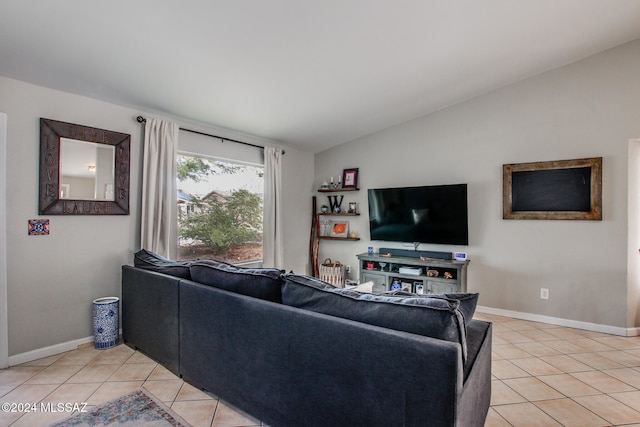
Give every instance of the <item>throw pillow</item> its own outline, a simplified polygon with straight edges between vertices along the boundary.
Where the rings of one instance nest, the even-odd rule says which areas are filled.
[[[428,298],[423,297],[360,293],[351,289],[337,288],[321,280],[301,275],[285,274],[282,289],[282,299],[284,304],[299,308],[396,330],[403,331],[458,343],[461,345],[463,360],[465,362],[467,353],[466,340],[466,330],[463,316],[459,309],[460,301],[441,298]]]
[[[373,289],[374,283],[371,281],[367,282],[365,282],[358,285],[349,289],[364,293],[373,293]]]
[[[190,270],[190,266],[193,261],[172,261],[154,252],[143,249],[134,254],[134,266],[140,268],[166,274],[177,277],[187,279],[191,279]]]
[[[281,291],[282,277],[282,271],[277,269],[267,268],[245,268],[218,261],[210,260],[201,260],[193,263],[190,268],[192,280],[204,284],[248,296],[279,303],[282,301]]]

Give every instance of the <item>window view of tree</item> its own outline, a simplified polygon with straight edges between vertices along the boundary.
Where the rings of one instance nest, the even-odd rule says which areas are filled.
[[[213,259],[233,263],[241,263],[262,260],[263,168],[258,166],[251,166],[223,161],[184,155],[179,155],[177,164],[178,188],[178,207],[179,259]]]

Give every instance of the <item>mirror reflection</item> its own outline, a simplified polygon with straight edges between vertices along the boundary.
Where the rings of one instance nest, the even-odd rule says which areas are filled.
[[[59,199],[114,201],[115,146],[64,138],[60,138],[60,170]]]

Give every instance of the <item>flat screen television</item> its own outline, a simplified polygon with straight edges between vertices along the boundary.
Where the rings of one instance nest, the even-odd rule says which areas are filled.
[[[371,240],[377,240],[399,242],[427,243],[461,245],[468,245],[468,225],[467,184],[423,186],[395,188],[368,189],[368,201],[370,234]]]

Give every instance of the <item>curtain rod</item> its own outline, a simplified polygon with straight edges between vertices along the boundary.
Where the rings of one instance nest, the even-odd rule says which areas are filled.
[[[180,127],[180,130],[192,133],[219,139],[223,142],[226,141],[233,142],[258,148],[264,149],[266,147],[241,141],[228,138],[193,130]],[[145,123],[147,119],[141,116],[137,116],[136,121],[140,123]],[[286,151],[282,150],[282,154],[284,155]]]

